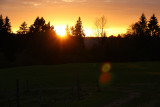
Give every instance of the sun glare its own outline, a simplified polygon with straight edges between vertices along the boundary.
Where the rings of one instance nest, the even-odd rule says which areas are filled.
[[[62,37],[64,37],[65,35],[66,30],[65,32],[66,26],[55,26],[55,30],[58,35]],[[86,37],[92,36],[92,30],[87,28],[85,29],[84,30],[84,34],[85,32]]]
[[[90,29],[84,29],[84,32],[87,37],[92,36],[94,36],[92,34],[92,30]]]
[[[62,37],[66,36],[65,35],[65,30],[66,26],[55,26],[55,30],[58,35]]]
[[[116,35],[120,34],[126,33],[126,28],[108,28],[107,30],[106,28],[107,34],[107,36],[112,36],[110,35],[118,36]]]
[[[101,68],[101,72],[100,79],[99,80],[102,85],[104,85],[108,83],[111,79],[111,74],[110,73],[111,67],[111,63],[107,63],[109,62],[105,63],[104,63]]]

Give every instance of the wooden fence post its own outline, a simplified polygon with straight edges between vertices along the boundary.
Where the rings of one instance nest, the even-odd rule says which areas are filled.
[[[43,98],[42,93],[42,89],[41,87],[39,91],[40,97],[40,107],[43,107]]]
[[[79,73],[77,71],[77,78],[76,76],[77,80],[77,92],[78,100],[80,100],[80,92],[81,90],[79,77]]]
[[[26,80],[26,92],[29,92],[29,82],[30,81]]]
[[[20,107],[20,102],[19,89],[19,80],[17,80],[16,83],[16,99],[17,107]]]
[[[101,92],[101,89],[99,84],[99,80],[97,80],[97,91],[100,92]]]

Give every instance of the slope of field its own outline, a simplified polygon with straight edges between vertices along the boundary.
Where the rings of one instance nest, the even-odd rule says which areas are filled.
[[[103,64],[101,63],[95,63],[73,64],[54,65],[42,66],[34,66],[18,67],[6,69],[0,69],[0,107],[17,107],[17,104],[19,101],[20,107],[77,107],[111,107],[115,106],[136,107],[160,107],[160,85],[159,87],[160,81],[160,62],[135,62],[133,63],[111,63],[112,67],[109,73],[110,77],[109,81],[105,84],[100,84],[99,79],[102,73],[100,69]],[[18,80],[19,84],[17,85]]]

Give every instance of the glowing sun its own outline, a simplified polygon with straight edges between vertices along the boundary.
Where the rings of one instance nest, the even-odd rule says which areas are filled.
[[[58,35],[62,37],[65,36],[65,31],[66,33],[65,28],[67,27],[63,26],[55,26],[55,30]]]
[[[58,35],[59,36],[64,37],[66,33],[66,29],[65,31],[66,27],[67,26],[55,26],[55,30]],[[86,36],[87,37],[94,35],[92,34],[92,30],[87,28],[86,28],[84,29],[83,29]]]
[[[87,28],[83,30],[85,31],[84,32],[87,37],[92,36],[93,36],[92,31],[93,30]]]

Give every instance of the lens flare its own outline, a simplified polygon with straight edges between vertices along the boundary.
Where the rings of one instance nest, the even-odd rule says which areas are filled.
[[[111,80],[111,76],[110,72],[111,68],[111,63],[104,63],[101,67],[101,74],[99,80],[101,84],[101,85],[105,85],[106,84]]]
[[[102,73],[107,72],[109,72],[111,69],[111,64],[110,63],[106,63],[102,65],[101,70]]]
[[[102,73],[100,77],[100,82],[101,84],[105,84],[109,82],[111,78],[111,75],[108,73]]]

